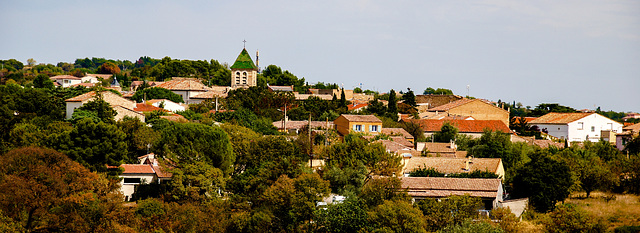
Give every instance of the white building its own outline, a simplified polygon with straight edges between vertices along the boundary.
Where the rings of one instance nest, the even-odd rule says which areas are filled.
[[[147,103],[149,103],[154,106],[157,107],[163,106],[162,108],[169,111],[173,112],[184,111],[188,108],[188,106],[184,104],[176,103],[170,100],[166,99],[151,99],[153,100],[148,100]]]
[[[82,82],[82,78],[77,77],[69,75],[59,75],[51,77],[50,78],[51,80],[57,83],[61,86],[65,88],[67,87],[71,87],[73,85],[79,84]]]
[[[104,91],[99,93],[104,101],[108,103],[113,107],[117,114],[113,119],[117,121],[120,120],[126,116],[137,118],[143,122],[145,121],[144,114],[134,111],[136,106],[134,102],[109,91]],[[98,94],[94,91],[92,91],[87,93],[65,100],[66,104],[66,119],[70,119],[76,109],[87,103],[96,99]]]
[[[609,141],[613,140],[615,133],[621,133],[623,125],[617,122],[596,113],[549,113],[527,123],[531,126],[537,126],[538,129],[554,137],[561,139],[565,139],[569,142],[580,142],[588,140],[594,142],[601,140]]]

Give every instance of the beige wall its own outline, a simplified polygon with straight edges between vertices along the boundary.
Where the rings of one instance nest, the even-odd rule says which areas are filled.
[[[477,120],[497,120],[504,121],[505,125],[509,126],[509,112],[500,108],[494,106],[490,104],[485,103],[481,101],[477,100],[451,109],[447,112],[451,115],[471,116]]]
[[[382,128],[382,122],[350,122],[345,118],[341,116],[337,118],[334,122],[335,126],[337,130],[341,135],[345,135],[355,131],[354,130],[355,125],[360,125],[362,130],[356,133],[373,134],[378,134],[381,132]],[[374,126],[373,125],[377,126],[377,131],[373,132],[371,130],[371,126]]]
[[[256,86],[257,84],[257,72],[256,70],[244,69],[233,69],[231,75],[232,75],[231,82],[231,88],[247,87]],[[244,72],[248,73],[247,74],[247,79],[246,84],[243,82]]]

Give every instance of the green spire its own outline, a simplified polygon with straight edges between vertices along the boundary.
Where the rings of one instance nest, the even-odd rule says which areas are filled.
[[[232,64],[231,69],[258,69],[253,62],[248,52],[243,48],[242,52],[240,54],[237,58],[233,65]]]

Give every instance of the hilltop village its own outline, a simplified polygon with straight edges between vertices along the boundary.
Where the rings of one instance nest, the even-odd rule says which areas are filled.
[[[255,61],[244,47],[232,65],[215,61],[196,61],[142,57],[134,62],[96,58],[77,59],[74,63],[38,64],[31,58],[26,65],[14,59],[1,61],[0,80],[0,231],[55,232],[485,232],[637,232],[640,227],[638,195],[640,191],[640,114],[584,109],[578,110],[555,103],[542,103],[534,107],[478,97],[456,95],[450,89],[429,87],[417,94],[410,88],[382,93],[357,87],[349,89],[330,83],[311,84],[274,64],[260,69],[257,51]]]

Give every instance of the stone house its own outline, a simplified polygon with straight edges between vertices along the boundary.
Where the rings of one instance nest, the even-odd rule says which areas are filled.
[[[376,135],[380,133],[382,129],[382,121],[373,115],[353,115],[343,114],[337,118],[334,122],[335,127],[338,132],[342,135],[346,135],[350,133],[360,133]]]
[[[480,197],[483,203],[483,209],[488,210],[499,207],[503,199],[504,191],[501,179],[459,178],[435,177],[401,177],[401,188],[407,190],[408,194],[415,200],[430,198],[446,198],[453,195],[463,195],[467,194],[473,197]]]
[[[230,85],[232,89],[241,88],[246,88],[258,85],[257,84],[257,73],[259,68],[255,65],[249,54],[245,48],[243,49],[232,66],[231,67],[231,83]]]
[[[445,174],[466,173],[477,171],[486,171],[494,173],[499,176],[498,178],[504,179],[505,173],[504,167],[501,158],[460,158],[438,157],[414,157],[406,161],[403,167],[403,173],[406,177],[412,172],[420,168],[434,168],[438,171]]]
[[[476,120],[497,120],[502,121],[505,125],[509,126],[509,111],[503,109],[485,101],[480,99],[468,99],[464,98],[459,100],[436,107],[430,108],[426,110],[427,114],[425,117],[441,114],[444,114],[452,116],[469,116]]]
[[[110,91],[103,91],[98,93],[105,102],[109,103],[117,113],[114,118],[116,121],[120,120],[126,116],[137,118],[144,122],[145,118],[143,114],[134,110],[136,106],[135,102],[124,98]],[[95,90],[87,93],[65,100],[66,104],[66,119],[70,119],[74,111],[86,103],[92,101],[96,99],[98,95]]]

